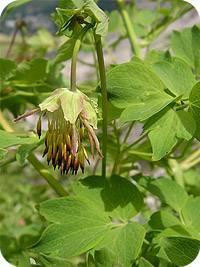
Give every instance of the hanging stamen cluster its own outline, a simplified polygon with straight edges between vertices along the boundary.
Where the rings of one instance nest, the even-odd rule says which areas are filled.
[[[46,112],[48,121],[48,130],[45,137],[45,147],[43,157],[46,155],[48,164],[52,163],[54,169],[59,168],[62,174],[67,174],[71,171],[71,174],[77,174],[79,167],[84,174],[85,160],[90,164],[86,148],[83,143],[85,136],[86,131],[89,139],[91,149],[91,153],[94,158],[94,148],[95,146],[100,156],[101,154],[99,147],[98,141],[92,127],[88,124],[86,120],[80,115],[78,117],[75,124],[72,124],[64,119],[64,115],[62,109],[59,109],[53,112]],[[41,117],[40,115],[37,125],[37,133],[40,139],[41,133]]]

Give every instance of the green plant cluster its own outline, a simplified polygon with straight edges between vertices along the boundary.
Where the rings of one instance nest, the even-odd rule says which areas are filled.
[[[2,43],[1,47],[4,54],[0,59],[0,165],[1,169],[0,186],[0,250],[8,262],[20,267],[40,266],[46,267],[161,267],[184,266],[192,262],[198,255],[200,246],[200,51],[200,29],[199,25],[172,32],[162,50],[152,49],[154,43],[159,41],[160,36],[170,25],[192,9],[190,5],[182,1],[166,0],[153,1],[154,9],[140,9],[134,1],[116,0],[116,10],[109,13],[100,9],[96,0],[60,0],[59,5],[51,16],[58,28],[56,36],[45,29],[39,29],[35,34],[29,34],[26,22],[17,20],[12,36],[0,36],[8,45]],[[41,131],[41,115],[37,111],[42,107],[41,111],[48,115],[58,110],[56,119],[52,116],[46,126],[50,136],[52,124],[55,120],[55,136],[59,136],[61,126],[65,125],[72,147],[69,148],[71,158],[77,154],[75,139],[81,146],[82,158],[90,161],[90,165],[82,167],[83,173],[63,175],[41,160],[45,144],[48,149],[57,142],[61,148],[61,159],[65,165],[66,142],[53,140],[48,145],[45,131]],[[125,39],[130,50],[130,59],[126,62],[117,64],[116,53]],[[18,0],[8,6],[1,20],[5,20],[8,13],[24,4],[28,4],[31,0]],[[90,69],[90,75],[80,82],[77,63]],[[66,75],[65,61],[71,61],[70,75]],[[83,138],[83,124],[87,130],[88,138]],[[79,127],[78,139],[74,137],[74,128]],[[41,139],[37,137],[35,123],[40,115],[37,132]],[[70,168],[75,169],[79,163],[74,161]],[[86,150],[91,151],[89,155],[84,154]],[[81,103],[83,94],[85,106]],[[99,153],[94,152],[95,145]],[[13,122],[14,118],[21,121]]]

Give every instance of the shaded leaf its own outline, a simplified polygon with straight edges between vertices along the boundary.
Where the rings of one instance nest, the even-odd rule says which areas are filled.
[[[3,80],[8,79],[12,74],[16,68],[17,67],[15,62],[12,61],[7,59],[1,58],[0,59],[0,82],[3,82]]]
[[[188,200],[183,208],[181,212],[185,223],[188,226],[192,227],[198,231],[200,232],[200,197],[195,197],[197,198],[192,198],[188,199]]]
[[[114,257],[108,250],[104,248],[105,249],[98,250],[93,252],[94,256],[93,256],[90,254],[88,258],[88,267],[113,267],[113,257]]]
[[[181,223],[179,219],[171,213],[169,211],[165,210],[161,210],[152,214],[148,223],[152,229],[159,229],[161,230],[172,226],[177,225]]]
[[[169,238],[165,238],[161,241],[161,245],[164,249],[164,250],[171,261],[172,262],[179,266],[184,266],[192,262],[197,256],[199,252],[200,246],[200,241],[188,238],[180,237],[167,237]]]
[[[101,177],[96,176],[92,176],[84,179],[74,186],[74,190],[76,194],[80,197],[85,199],[90,205],[90,206],[94,206],[101,210],[104,210],[110,216],[116,219],[128,220],[137,214],[141,209],[143,205],[143,198],[137,187],[127,180],[118,176],[112,176],[109,181],[109,182]]]
[[[113,265],[115,266],[116,265],[122,267],[130,267],[133,262],[138,256],[140,252],[143,242],[145,234],[145,229],[139,224],[134,222],[130,222],[130,223],[119,226],[116,225],[116,228],[109,232],[106,236],[100,243],[97,247],[97,249],[103,247],[107,249],[114,259]]]
[[[139,261],[139,267],[153,267],[153,265],[148,261],[144,258],[141,258]]]

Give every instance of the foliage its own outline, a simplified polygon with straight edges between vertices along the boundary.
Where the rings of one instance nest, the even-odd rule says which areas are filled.
[[[36,266],[47,267],[119,267],[184,266],[193,261],[198,254],[200,246],[200,199],[199,195],[200,139],[200,31],[199,25],[172,32],[167,43],[162,50],[152,50],[153,43],[158,40],[167,27],[193,8],[182,1],[162,0],[151,10],[139,8],[132,0],[128,5],[122,0],[116,0],[116,9],[110,12],[104,12],[98,5],[98,1],[88,0],[61,0],[52,17],[57,27],[57,36],[42,28],[34,33],[28,33],[29,27],[25,21],[17,21],[12,36],[3,36],[8,42],[2,49],[5,56],[0,58],[0,165],[2,174],[0,180],[0,248],[3,255],[9,262],[20,267]],[[130,60],[119,64],[115,57],[122,40],[126,40],[126,48],[130,46]],[[71,169],[72,173],[62,175],[44,162],[42,158],[43,143],[48,162],[52,159],[53,166],[63,169]],[[8,13],[24,4],[28,5],[29,0],[18,0],[5,10],[2,20],[6,21]],[[90,71],[88,76],[81,80],[78,73],[77,61]],[[41,130],[41,119],[45,114],[44,129],[49,128],[45,136]],[[70,75],[66,74],[65,66],[67,61],[71,61]],[[77,172],[79,165],[84,173],[73,176]],[[104,64],[104,56],[108,56],[110,64]],[[92,165],[85,166],[84,159]],[[99,147],[98,138],[101,145],[103,156]],[[76,158],[80,145],[82,150]],[[37,128],[33,126],[38,118]],[[97,147],[98,155],[93,152]]]

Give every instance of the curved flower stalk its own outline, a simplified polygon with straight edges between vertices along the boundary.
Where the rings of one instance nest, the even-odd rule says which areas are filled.
[[[28,116],[36,112],[40,112],[40,114],[37,125],[37,133],[40,139],[42,128],[42,117],[46,115],[48,122],[48,129],[45,136],[45,147],[43,156],[47,156],[48,165],[51,162],[55,169],[57,167],[61,170],[61,174],[67,174],[70,170],[72,174],[77,174],[79,167],[84,173],[85,163],[86,160],[90,164],[84,141],[87,135],[90,146],[92,156],[94,159],[94,149],[95,147],[101,158],[102,156],[98,140],[94,130],[97,129],[97,117],[96,112],[87,96],[78,90],[74,92],[71,91],[66,88],[61,88],[55,90],[50,96],[39,105],[39,109],[34,110],[33,112],[27,113],[19,117],[15,121]]]

